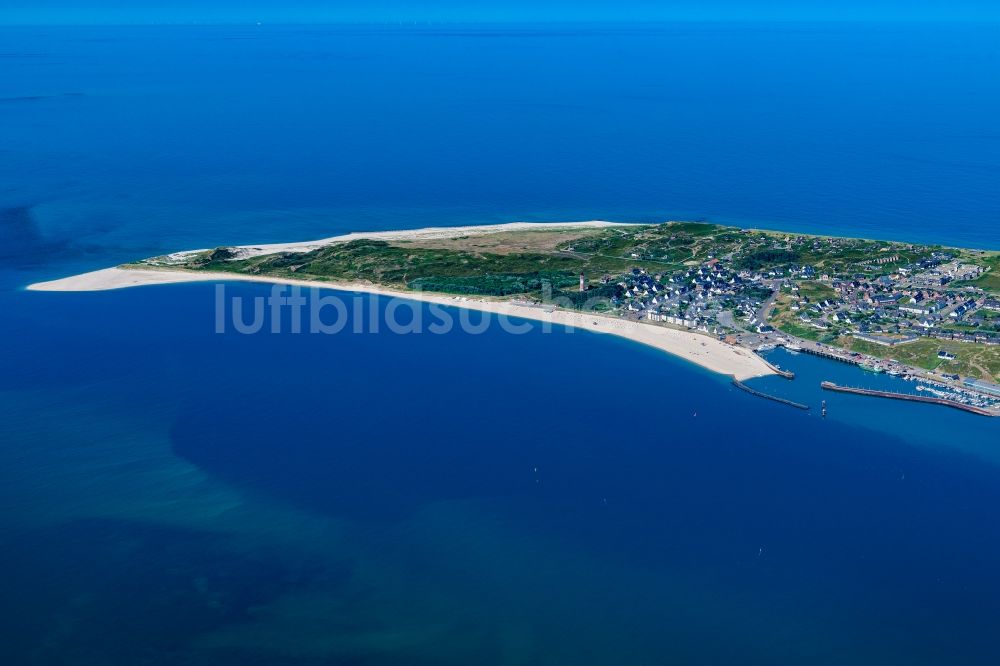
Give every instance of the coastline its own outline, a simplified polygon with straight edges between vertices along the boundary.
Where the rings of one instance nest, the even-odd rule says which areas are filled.
[[[777,374],[766,361],[750,351],[702,334],[600,315],[480,298],[473,298],[432,293],[395,290],[364,283],[342,283],[228,273],[192,272],[165,270],[108,268],[65,278],[28,285],[27,290],[66,292],[101,291],[143,286],[181,283],[234,281],[278,284],[372,294],[485,312],[614,335],[661,350],[717,373],[730,376],[739,381]]]
[[[240,258],[245,258],[283,252],[308,252],[336,243],[344,243],[357,240],[416,241],[453,238],[457,235],[468,236],[479,236],[503,232],[556,229],[591,228],[595,229],[618,226],[632,226],[638,223],[593,220],[574,222],[518,222],[448,227],[427,227],[415,229],[355,232],[315,240],[280,243],[229,246],[234,250],[238,250]],[[172,259],[182,259],[190,255],[210,250],[203,248],[173,253],[165,256]]]

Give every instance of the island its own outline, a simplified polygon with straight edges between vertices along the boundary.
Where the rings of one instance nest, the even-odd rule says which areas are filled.
[[[593,222],[525,223],[354,233],[316,241],[263,245],[229,246],[179,252],[28,287],[34,290],[100,290],[142,285],[211,280],[251,280],[368,292],[557,323],[625,337],[667,351],[739,381],[782,372],[757,354],[779,345],[857,364],[866,369],[932,382],[940,396],[996,409],[1000,392],[1000,252],[891,241],[809,235],[691,222],[639,223]]]

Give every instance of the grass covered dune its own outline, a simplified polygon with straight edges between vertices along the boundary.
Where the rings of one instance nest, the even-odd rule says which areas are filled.
[[[302,243],[224,248],[225,257],[217,256],[218,250],[200,250],[178,253],[136,264],[101,270],[29,286],[34,291],[97,291],[149,285],[194,282],[243,281],[273,283],[370,293],[486,312],[615,335],[668,352],[710,370],[742,380],[774,373],[768,364],[752,352],[694,332],[650,325],[613,316],[514,303],[499,296],[467,297],[407,289],[405,278],[397,281],[385,274],[372,274],[375,280],[347,280],[295,272],[305,256],[332,248],[333,252],[359,241],[412,243],[415,249],[435,253],[435,246],[444,243],[466,243],[469,254],[495,254],[508,257],[511,262],[530,261],[522,255],[553,251],[556,244],[586,240],[597,229],[635,226],[606,222],[530,223],[356,234]],[[278,260],[288,272],[253,272],[252,266]],[[515,232],[523,236],[519,242],[504,237],[501,249],[494,234]],[[611,257],[607,260],[626,267],[628,261]],[[493,252],[485,253],[480,245],[493,246]],[[200,262],[198,271],[191,268],[191,261]],[[566,252],[572,257],[573,250],[554,250]],[[230,270],[220,270],[218,264]]]
[[[31,286],[38,290],[91,290],[173,282],[239,280],[322,286],[481,309],[506,307],[524,319],[539,319],[538,303],[566,318],[575,311],[588,328],[615,327],[634,339],[653,336],[654,346],[674,351],[664,340],[691,337],[701,347],[715,349],[710,369],[744,377],[768,374],[767,365],[751,352],[771,326],[785,335],[931,371],[997,381],[1000,326],[996,286],[1000,252],[893,241],[804,235],[692,222],[641,224],[592,222],[524,223],[354,233],[313,241],[181,251],[79,276]],[[750,349],[719,342],[722,338]],[[937,356],[943,350],[955,358]]]

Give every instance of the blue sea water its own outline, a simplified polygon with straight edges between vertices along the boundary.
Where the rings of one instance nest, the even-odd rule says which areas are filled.
[[[76,294],[23,292],[31,282],[176,249],[326,236],[352,230],[518,220],[698,218],[776,228],[1000,248],[1000,103],[998,26],[689,24],[656,26],[383,28],[285,27],[0,28],[0,556],[0,650],[4,663],[700,664],[997,663],[999,611],[1000,423],[943,408],[821,393],[818,381],[871,382],[856,369],[805,356],[773,355],[799,378],[758,380],[760,388],[830,409],[827,419],[738,392],[724,379],[652,350],[590,333],[473,334],[216,334],[211,284]],[[229,295],[266,296],[266,285],[232,285]]]

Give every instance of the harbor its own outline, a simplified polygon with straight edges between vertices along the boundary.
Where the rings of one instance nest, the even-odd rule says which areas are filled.
[[[980,415],[994,417],[1000,415],[996,410],[992,410],[940,397],[908,394],[895,392],[838,385],[829,381],[823,381],[820,386],[825,390],[862,395],[943,405]]]
[[[824,382],[843,387],[857,387],[866,391],[875,391],[906,396],[932,398],[973,408],[969,410],[955,410],[955,418],[964,419],[958,412],[979,414],[983,412],[1000,415],[1000,399],[966,387],[928,377],[895,374],[887,370],[880,373],[867,371],[858,363],[849,363],[839,359],[826,358],[824,354],[804,353],[808,347],[804,344],[794,352],[781,346],[761,354],[771,364],[794,372],[796,381],[785,381],[778,375],[744,382],[767,398],[777,397],[797,404],[810,405],[816,414],[836,419],[855,418],[862,412],[871,414],[870,418],[880,418],[887,408],[883,401],[854,401],[849,410],[823,386]],[[827,414],[821,414],[821,401],[826,401]],[[916,400],[912,401],[933,404],[938,400]],[[935,418],[951,418],[938,413]],[[831,359],[843,362],[830,363]]]

